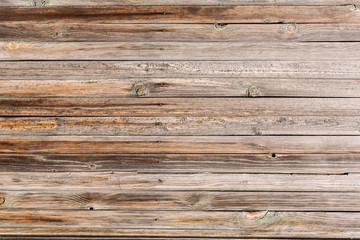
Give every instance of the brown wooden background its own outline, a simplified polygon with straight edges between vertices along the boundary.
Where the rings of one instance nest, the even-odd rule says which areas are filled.
[[[1,0],[0,5],[0,239],[224,239],[335,239],[360,239],[360,2],[355,0],[49,0]]]

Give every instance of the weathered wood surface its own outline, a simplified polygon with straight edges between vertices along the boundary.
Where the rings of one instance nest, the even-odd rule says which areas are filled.
[[[248,237],[261,237],[265,236],[284,237],[331,237],[342,238],[355,236],[359,233],[358,224],[360,214],[356,212],[349,213],[327,212],[268,212],[262,211],[257,213],[245,212],[220,212],[214,211],[210,212],[198,211],[187,212],[181,211],[172,211],[170,215],[167,211],[146,212],[142,211],[137,212],[115,211],[96,211],[34,210],[2,210],[0,214],[4,224],[0,227],[0,231],[4,234],[8,233],[39,234],[72,234],[77,235],[91,232],[91,235],[105,235],[170,236],[231,237],[243,236]]]
[[[240,154],[253,153],[265,153],[269,154],[276,153],[317,153],[330,154],[341,153],[345,154],[360,153],[360,136],[252,136],[22,136],[2,135],[0,138],[0,153],[107,153],[111,153],[115,154],[128,153],[138,154],[145,153],[181,153],[185,154],[198,153]]]
[[[289,78],[285,79],[271,78],[213,78],[142,78],[105,79],[69,80],[0,80],[0,97],[30,98],[53,97],[154,97],[158,98],[181,97],[277,97],[345,97],[360,97],[360,79],[295,79]]]
[[[229,77],[240,77],[244,80],[248,80],[254,78],[260,78],[266,82],[266,78],[287,79],[308,79],[308,81],[318,79],[355,80],[359,78],[360,64],[360,60],[351,61],[269,61],[264,61],[0,61],[0,80],[86,80],[107,79],[142,78],[147,77],[158,78],[162,77],[171,78],[182,78],[217,77],[223,79]]]
[[[332,117],[353,117],[353,123],[359,117],[360,105],[359,99],[355,98],[284,98],[252,98],[143,98],[0,98],[0,116],[6,116],[10,117],[15,116],[46,116],[101,117],[161,117],[165,116],[178,117],[183,117],[185,122],[187,117],[248,117],[263,116],[261,117],[274,116],[279,117],[279,125],[287,121],[292,121],[287,117],[296,116],[319,116],[331,118]]]
[[[352,116],[350,117],[330,116],[326,117],[316,116],[287,116],[281,115],[277,116],[217,117],[187,117],[182,117],[40,117],[21,117],[13,118],[5,117],[0,117],[0,135],[39,135],[43,136],[50,135],[72,135],[115,136],[119,135],[126,136],[134,136],[138,135],[149,136],[212,136],[220,135],[224,136],[239,135],[308,135],[360,135],[360,116],[356,117]]]
[[[128,191],[119,190],[89,191],[67,190],[55,191],[52,189],[40,189],[42,190],[18,191],[4,191],[0,192],[0,203],[3,202],[0,206],[0,210],[9,209],[35,209],[58,210],[62,209],[71,210],[77,209],[88,210],[92,208],[96,210],[150,211],[191,211],[195,210],[202,211],[252,211],[257,210],[282,211],[359,211],[360,205],[358,200],[360,192],[213,192],[199,191],[195,192],[189,191],[178,191],[174,192],[164,191]]]
[[[300,6],[309,5],[311,6],[316,5],[327,6],[334,5],[338,5],[357,4],[360,2],[357,0],[297,0],[258,0],[255,2],[251,0],[120,0],[122,1],[114,0],[103,0],[100,2],[97,0],[79,0],[75,1],[67,0],[4,0],[0,2],[1,7],[5,6],[18,7],[34,7],[57,6],[110,6],[133,5],[302,5]]]
[[[289,42],[250,43],[242,42],[202,42],[201,44],[194,42],[183,42],[180,44],[176,42],[103,42],[100,44],[96,42],[20,42],[12,41],[10,42],[0,42],[0,60],[125,60],[151,60],[155,59],[160,60],[216,60],[221,59],[225,61],[240,60],[252,61],[257,60],[276,61],[280,60],[301,61],[323,61],[327,60],[358,61],[360,58],[360,52],[353,50],[360,48],[360,42],[297,42],[293,43]]]
[[[360,10],[353,4],[337,6],[269,6],[265,5],[261,6],[164,6],[127,6],[95,7],[62,7],[28,8],[0,7],[0,21],[4,22],[9,21],[25,21],[42,22],[65,21],[90,22],[123,23],[133,23],[143,22],[152,23],[212,23],[216,22],[233,23],[360,23]]]
[[[283,154],[279,153],[251,154],[160,154],[84,154],[0,154],[0,166],[3,172],[80,172],[103,171],[127,171],[149,173],[153,172],[174,173],[199,173],[203,172],[214,173],[283,173],[294,174],[298,173],[317,174],[333,174],[360,173],[360,154]]]
[[[261,0],[256,2],[248,0],[120,0],[78,0],[4,0],[0,5],[0,239],[263,239],[354,239],[359,237],[360,205],[360,74],[360,19],[359,0]]]
[[[142,42],[146,41],[155,42],[180,42],[187,41],[194,42],[203,41],[226,42],[232,41],[237,42],[243,42],[298,41],[302,42],[311,41],[360,41],[360,24],[297,24],[293,23],[287,24],[265,24],[261,25],[247,24],[150,24],[101,24],[68,22],[62,23],[37,24],[26,22],[20,23],[0,23],[0,29],[1,30],[0,41],[38,41],[43,42],[60,41],[71,42],[75,41],[92,42],[100,41],[105,42],[134,42],[138,41]]]
[[[101,172],[96,171],[90,172],[9,172],[0,174],[0,186],[3,191],[9,190],[36,191],[46,188],[54,190],[97,191],[106,189],[111,192],[115,190],[128,191],[146,191],[150,193],[153,191],[219,191],[272,191],[283,192],[287,191],[294,192],[358,192],[360,191],[360,174],[353,173],[305,174],[246,174],[224,173],[163,173],[154,171],[153,173],[131,172],[117,172],[113,171]]]

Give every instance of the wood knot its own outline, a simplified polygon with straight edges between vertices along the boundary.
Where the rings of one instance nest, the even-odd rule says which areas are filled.
[[[246,95],[249,97],[256,97],[260,95],[260,91],[254,86],[249,86],[246,90]]]
[[[289,33],[290,32],[294,33],[299,31],[299,25],[295,23],[290,24],[286,25],[286,29]]]
[[[264,210],[266,211],[257,211],[243,212],[243,213],[247,219],[263,219],[266,215],[268,212],[268,210]]]
[[[48,0],[33,0],[33,6],[38,7],[44,7],[45,6],[49,3]]]
[[[4,197],[0,197],[0,205],[4,204],[5,202],[5,198]]]
[[[137,95],[138,96],[143,96],[147,94],[148,92],[147,88],[147,84],[145,83],[139,83],[137,82],[133,84],[131,90],[132,93]]]
[[[221,30],[225,29],[228,25],[229,24],[223,23],[215,23],[214,25],[215,29]]]
[[[348,6],[351,11],[356,11],[357,10],[357,6],[354,4],[349,4]]]

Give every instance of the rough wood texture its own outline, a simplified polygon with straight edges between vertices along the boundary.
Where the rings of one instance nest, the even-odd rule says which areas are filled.
[[[2,233],[45,234],[72,234],[77,235],[91,232],[91,235],[105,235],[170,236],[197,236],[202,237],[213,236],[234,237],[238,236],[253,237],[273,236],[278,237],[331,237],[340,238],[356,236],[359,231],[357,223],[360,219],[360,213],[316,212],[270,212],[263,211],[255,213],[249,212],[212,212],[194,211],[190,212],[176,211],[168,212],[164,211],[148,212],[141,211],[137,212],[115,211],[85,211],[43,210],[39,211],[33,210],[5,210],[0,212],[0,216],[4,224],[0,229]],[[287,229],[282,231],[278,229]]]
[[[125,23],[133,23],[143,22],[154,23],[213,23],[217,22],[232,23],[360,23],[360,10],[353,4],[340,6],[136,6],[86,7],[64,7],[28,8],[0,7],[0,21],[4,22],[11,21],[25,21],[42,22],[65,21],[88,22]]]
[[[58,190],[91,191],[107,190],[111,192],[116,190],[123,191],[146,191],[150,193],[153,191],[192,191],[196,193],[200,191],[284,191],[299,192],[297,191],[309,192],[358,192],[360,189],[360,174],[314,174],[310,175],[304,174],[245,174],[223,173],[177,173],[179,174],[157,172],[153,173],[129,172],[116,172],[112,171],[104,172],[93,171],[94,172],[46,172],[38,173],[28,172],[2,173],[0,176],[0,184],[2,191],[12,190],[21,191],[37,191],[45,188],[54,191]]]
[[[360,153],[360,136],[298,136],[294,137],[290,136],[157,136],[67,136],[12,136],[2,135],[0,138],[0,153],[111,153],[115,154],[128,153],[138,154],[145,153],[181,153],[185,154],[198,153],[219,153],[226,154],[265,153],[269,154],[274,153],[341,153],[345,154],[356,153]]]
[[[84,154],[0,154],[0,165],[3,172],[70,172],[113,171],[128,171],[148,173],[152,172],[175,173],[198,173],[202,172],[215,173],[283,173],[294,174],[298,173],[317,174],[333,174],[360,173],[360,154],[283,154],[279,153],[251,154],[160,154]]]
[[[287,0],[258,0],[255,2],[251,0],[120,0],[122,1],[114,0],[102,0],[100,4],[98,0],[79,0],[75,1],[67,0],[4,0],[0,2],[0,6],[23,7],[34,7],[57,6],[104,6],[139,5],[303,5],[320,5],[324,6],[337,5],[358,4],[360,2],[357,0],[303,0],[299,1]]]
[[[291,43],[287,42],[253,43],[231,42],[222,43],[220,42],[202,42],[201,44],[194,42],[184,42],[180,44],[175,42],[104,42],[100,44],[95,42],[20,42],[12,41],[10,42],[0,42],[0,60],[125,60],[151,60],[155,59],[160,60],[211,60],[215,61],[219,59],[228,61],[235,60],[244,60],[249,61],[258,60],[275,61],[280,60],[303,61],[339,60],[346,61],[358,61],[360,57],[360,52],[353,49],[360,48],[360,43],[356,42],[338,42],[334,43],[326,42],[309,42],[305,43],[299,42]]]
[[[0,116],[22,116],[26,117],[31,116],[58,116],[89,117],[93,116],[98,117],[161,117],[165,116],[178,117],[182,117],[185,122],[188,117],[208,117],[210,121],[212,117],[219,117],[274,116],[279,117],[278,124],[285,124],[283,123],[292,120],[287,117],[296,116],[319,116],[332,118],[336,116],[341,117],[347,116],[353,118],[354,123],[359,115],[360,107],[360,101],[356,98],[185,98],[181,99],[173,98],[0,98]]]
[[[286,97],[360,97],[360,85],[358,79],[303,79],[247,78],[193,78],[141,78],[77,80],[1,80],[0,91],[0,97],[17,97],[15,98],[44,97],[154,97],[158,98],[181,97]]]
[[[37,24],[25,22],[19,23],[4,23],[0,24],[0,41],[50,41],[62,41],[71,42],[75,41],[94,42],[98,41],[107,42],[126,42],[147,41],[154,42],[158,41],[163,42],[184,42],[188,41],[192,42],[203,41],[226,42],[232,41],[237,42],[244,42],[297,41],[303,42],[310,41],[358,41],[360,38],[360,24],[297,24],[293,23],[287,24],[266,24],[262,25],[246,24],[150,24],[104,24],[82,23],[61,23]]]
[[[254,211],[258,210],[281,211],[359,211],[360,205],[358,200],[360,193],[356,192],[249,192],[213,192],[199,191],[195,192],[189,191],[177,191],[173,192],[165,191],[131,191],[126,190],[98,191],[73,191],[69,190],[61,191],[55,191],[52,189],[40,189],[42,190],[18,191],[10,191],[0,192],[0,199],[5,199],[3,204],[0,205],[0,210],[9,209],[37,209],[58,210],[63,209],[70,210],[77,209],[88,210],[92,208],[96,210],[152,211],[191,211],[195,210],[212,211]]]
[[[308,79],[308,81],[318,79],[333,79],[342,80],[351,79],[355,80],[359,79],[360,60],[346,62],[342,61],[265,61],[14,61],[0,61],[0,80],[78,80],[115,79],[152,77],[153,78],[165,77],[170,78],[182,78],[217,77],[222,79],[228,77],[238,77],[242,80],[247,80],[255,78],[260,78],[266,82],[266,78],[287,79]]]
[[[227,117],[187,117],[184,113],[184,117],[57,117],[47,118],[32,117],[4,118],[0,117],[0,135],[40,135],[44,136],[49,135],[84,135],[115,136],[119,135],[126,136],[134,136],[138,135],[149,136],[213,136],[220,135],[224,136],[229,135],[344,135],[360,135],[360,117],[347,117],[331,116],[327,117],[311,116],[286,116],[282,115],[276,116],[261,116],[235,117],[231,116]]]
[[[360,74],[360,4],[358,0],[168,0],[2,0],[0,7],[0,239],[147,239],[234,239],[251,240],[282,239],[354,239],[360,236]]]

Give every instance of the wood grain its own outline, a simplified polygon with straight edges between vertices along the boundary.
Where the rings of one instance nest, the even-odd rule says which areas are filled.
[[[148,77],[157,78],[163,77],[170,78],[190,78],[217,77],[222,79],[229,77],[246,78],[240,80],[259,78],[265,82],[267,78],[285,79],[308,79],[308,81],[316,81],[316,79],[356,80],[359,79],[360,60],[348,61],[306,61],[267,61],[258,61],[253,61],[0,61],[0,80],[84,80],[108,79],[141,78]],[[298,84],[303,81],[298,80]]]
[[[213,136],[220,135],[224,136],[239,135],[249,135],[247,136],[260,135],[266,136],[273,135],[344,135],[360,135],[360,117],[343,117],[335,116],[321,117],[317,116],[297,117],[278,115],[280,116],[232,117],[134,117],[56,117],[48,118],[30,117],[4,118],[0,117],[0,135],[36,135],[46,136],[57,135],[61,136],[68,135],[116,136],[134,136],[138,135],[147,136]]]
[[[100,4],[98,0],[79,0],[75,1],[67,0],[46,0],[48,1],[40,0],[4,0],[0,2],[0,6],[23,7],[28,7],[61,6],[104,6],[139,5],[319,5],[323,6],[332,5],[337,5],[356,4],[360,3],[356,0],[303,0],[299,1],[283,0],[258,0],[255,2],[251,0],[183,0],[124,0],[120,1],[114,0],[102,0]]]
[[[11,97],[20,98],[26,98],[31,97],[35,98],[52,97],[154,97],[158,98],[179,97],[289,97],[360,97],[360,79],[297,79],[289,78],[285,79],[263,78],[199,78],[195,77],[183,78],[146,78],[141,78],[106,79],[68,80],[1,80],[0,91],[0,97],[7,98]]]
[[[62,23],[35,24],[28,22],[0,23],[0,41],[32,41],[49,42],[53,41],[68,42],[80,41],[85,42],[142,42],[146,41],[153,42],[196,42],[200,41],[227,42],[231,41],[236,42],[257,42],[298,41],[302,42],[311,41],[360,41],[359,24],[296,24],[294,23],[286,24],[209,24],[105,24],[68,22]]]
[[[150,212],[98,211],[75,211],[53,210],[49,211],[21,210],[5,210],[0,212],[0,217],[4,224],[0,228],[0,234],[57,234],[61,235],[68,234],[78,235],[91,232],[91,235],[110,235],[165,236],[234,237],[261,237],[265,236],[284,237],[331,237],[342,238],[356,236],[358,232],[357,223],[360,218],[359,213],[317,212],[262,212],[258,213],[240,212],[201,212],[197,211],[189,212],[182,212],[174,211],[170,213],[162,211]]]
[[[359,192],[350,192],[352,193],[338,192],[209,192],[199,191],[195,192],[178,191],[174,192],[164,191],[127,191],[113,190],[81,191],[75,190],[57,191],[46,189],[31,191],[10,191],[0,192],[0,198],[5,199],[3,204],[0,207],[1,211],[5,209],[28,209],[51,210],[88,210],[92,208],[96,210],[150,211],[255,211],[263,210],[274,211],[359,211],[360,207],[358,199],[360,194]]]
[[[353,121],[355,121],[359,115],[360,107],[360,101],[356,98],[285,98],[252,98],[184,98],[180,99],[174,98],[0,98],[0,115],[9,117],[16,116],[57,116],[92,117],[90,116],[103,117],[162,117],[166,116],[177,117],[183,117],[185,122],[188,117],[254,117],[279,116],[278,124],[282,125],[286,122],[292,122],[288,117],[303,116],[342,117],[354,117]]]
[[[194,191],[195,193],[199,191],[218,191],[222,192],[245,191],[305,192],[359,192],[360,188],[360,174],[282,174],[246,174],[224,173],[164,173],[156,171],[152,173],[132,172],[117,172],[113,171],[101,172],[96,171],[90,172],[9,172],[0,174],[0,186],[3,191],[37,191],[46,188],[53,191],[71,190],[76,191],[92,191],[107,190],[111,192],[116,190],[127,191],[140,191],[144,192],[161,191]]]
[[[188,154],[195,153],[202,154],[215,153],[223,154],[274,153],[327,153],[331,154],[338,153],[348,154],[355,153],[360,153],[360,136],[298,136],[294,137],[290,136],[16,136],[0,135],[0,153],[45,153],[49,154],[56,153],[111,153],[115,154],[128,153],[138,154],[147,153],[179,153]]]
[[[264,154],[157,154],[89,154],[85,153],[81,154],[17,154],[0,154],[0,164],[2,172],[81,172],[104,171],[128,171],[148,173],[154,172],[173,173],[199,173],[203,172],[214,173],[283,173],[294,174],[298,173],[311,174],[331,174],[360,173],[360,154],[280,154],[282,153]]]
[[[203,42],[199,44],[195,42],[183,42],[180,44],[176,42],[104,42],[100,44],[96,42],[20,42],[13,41],[9,42],[0,42],[0,60],[125,60],[198,60],[211,60],[215,61],[220,59],[224,61],[239,60],[253,61],[254,60],[277,61],[281,60],[302,61],[323,61],[327,60],[358,61],[360,57],[360,52],[353,49],[360,48],[360,43],[356,42],[294,42],[275,42],[265,43],[228,42],[224,43],[218,42]]]
[[[140,22],[155,23],[213,23],[217,22],[232,23],[360,23],[360,15],[356,5],[351,4],[340,6],[246,6],[147,6],[132,6],[90,7],[60,7],[31,8],[23,7],[19,8],[9,7],[0,7],[0,22],[13,21],[25,21],[42,22],[65,21],[88,22],[125,23],[136,23]]]

